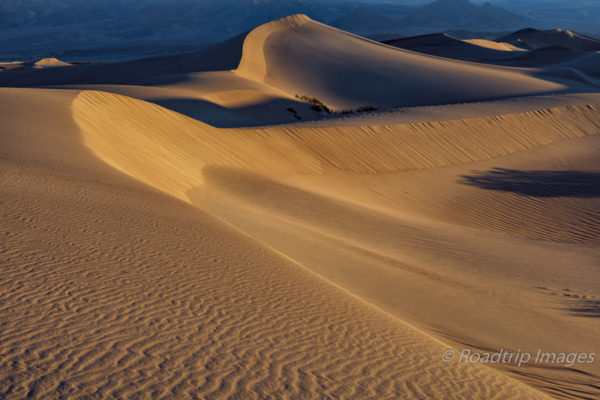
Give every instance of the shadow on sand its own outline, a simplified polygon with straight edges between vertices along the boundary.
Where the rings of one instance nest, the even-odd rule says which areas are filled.
[[[462,175],[459,183],[478,187],[487,190],[492,190],[510,192],[526,196],[539,197],[600,197],[600,173],[584,171],[553,171],[535,170],[529,171],[498,168],[493,168],[488,171],[474,171],[472,175]]]
[[[568,309],[571,315],[575,316],[593,318],[600,318],[600,300],[582,300],[575,303],[574,306]]]

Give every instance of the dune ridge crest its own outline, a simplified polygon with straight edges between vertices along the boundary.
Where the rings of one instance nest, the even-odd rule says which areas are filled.
[[[239,130],[215,128],[156,105],[124,96],[95,91],[84,91],[77,96],[72,105],[72,113],[83,134],[85,144],[102,159],[118,169],[142,181],[188,202],[186,191],[203,184],[202,169],[209,166],[231,167],[278,175],[289,173],[321,174],[324,168],[334,168],[350,172],[371,173],[417,170],[454,165],[460,165],[510,154],[561,141],[600,133],[600,105],[571,106],[514,114],[449,121],[357,127],[290,128],[278,127]]]
[[[239,65],[234,71],[240,76],[261,81],[264,81],[268,73],[264,46],[269,36],[275,33],[300,27],[313,20],[303,14],[295,14],[276,20],[264,24],[250,31],[244,40],[242,50],[242,54]]]

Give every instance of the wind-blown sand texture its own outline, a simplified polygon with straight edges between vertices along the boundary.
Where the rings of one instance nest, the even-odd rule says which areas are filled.
[[[525,70],[444,59],[382,45],[323,25],[299,15],[267,24],[204,53],[225,61],[206,61],[196,54],[126,63],[1,72],[0,84],[22,88],[0,88],[0,267],[0,397],[7,399],[152,398],[162,399],[217,398],[495,399],[594,398],[600,395],[600,363],[558,367],[545,365],[490,365],[441,361],[447,349],[599,352],[600,247],[600,97],[590,85]],[[294,95],[315,96],[336,110],[370,104],[385,107],[380,112],[328,117]],[[303,123],[286,109],[293,106]]]

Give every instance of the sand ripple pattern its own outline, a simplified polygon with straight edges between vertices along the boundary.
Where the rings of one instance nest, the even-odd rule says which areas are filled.
[[[189,399],[340,398],[373,399],[422,398],[543,398],[541,394],[495,371],[480,367],[443,364],[439,358],[446,346],[393,319],[249,239],[238,234],[186,204],[147,189],[124,188],[108,183],[94,183],[61,170],[51,173],[4,160],[2,166],[0,249],[0,396],[4,399],[63,399],[122,398]]]

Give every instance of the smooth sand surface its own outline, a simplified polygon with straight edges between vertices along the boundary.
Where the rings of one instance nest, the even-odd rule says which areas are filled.
[[[525,365],[442,362],[446,350],[580,352],[599,354],[600,248],[600,95],[593,93],[558,93],[573,87],[551,77],[533,77],[528,70],[453,61],[389,47],[330,28],[300,15],[262,26],[211,54],[240,49],[238,69],[207,72],[202,65],[175,74],[167,59],[92,67],[103,77],[89,82],[90,69],[73,66],[71,83],[60,73],[5,71],[0,84],[12,77],[24,87],[52,81],[53,88],[0,88],[0,238],[0,397],[8,399],[151,398],[165,399],[216,398],[496,399],[597,398],[600,394],[600,362],[567,366],[532,363]],[[301,89],[335,107],[355,107],[376,98],[388,107],[411,106],[349,116],[325,116],[293,96]],[[128,72],[131,81],[116,82],[107,71]],[[289,106],[309,122],[294,122]],[[343,85],[352,75],[357,83]]]
[[[45,58],[39,60],[33,64],[33,67],[37,69],[45,68],[49,68],[60,67],[70,66],[71,64],[62,61],[56,58]]]
[[[482,39],[464,39],[463,41],[474,45],[495,50],[504,51],[527,51],[524,49],[508,43]]]

